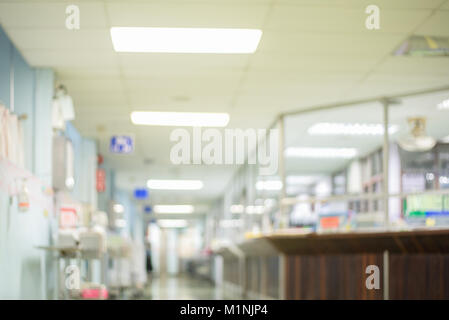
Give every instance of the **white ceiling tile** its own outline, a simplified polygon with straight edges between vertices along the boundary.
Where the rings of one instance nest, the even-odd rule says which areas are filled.
[[[418,10],[400,9],[381,9],[380,14],[380,30],[368,30],[365,25],[365,21],[367,17],[364,7],[355,9],[346,7],[328,7],[276,5],[270,15],[268,22],[265,26],[264,30],[281,30],[287,32],[292,32],[296,31],[309,32],[336,33],[340,32],[347,33],[364,33],[362,34],[391,32],[398,33],[409,32],[419,25],[421,21],[429,15],[431,10],[422,9]]]
[[[109,67],[114,68],[117,64],[117,59],[116,54],[110,51],[95,51],[95,53],[87,50],[62,50],[64,49],[52,50],[30,49],[28,50],[22,50],[21,52],[26,59],[32,66],[39,67],[94,67],[96,68],[101,67]]]
[[[113,48],[108,29],[83,29],[76,31],[53,29],[34,29],[12,28],[7,32],[14,40],[15,45],[22,49],[28,50],[31,49],[47,49],[52,50],[56,49],[79,50],[85,50],[94,51],[99,49],[111,51]]]
[[[100,94],[107,94],[110,92],[120,92],[123,90],[121,81],[119,77],[109,77],[105,78],[103,77],[101,78],[77,79],[68,79],[64,80],[64,84],[70,91],[80,93],[84,92],[87,94],[94,92]]]
[[[90,107],[94,108],[97,106],[127,106],[128,104],[126,97],[124,93],[120,91],[111,91],[106,93],[93,91],[89,92],[84,91],[80,92],[75,91],[68,88],[72,97],[73,97],[75,108],[79,105],[86,107]]]
[[[350,35],[341,33],[330,34],[308,33],[301,32],[293,33],[266,32],[259,46],[259,52],[265,53],[270,52],[291,53],[295,53],[301,56],[308,56],[316,57],[317,55],[334,56],[339,56],[343,55],[363,57],[378,57],[389,53],[399,45],[406,36],[405,34],[389,34],[381,33],[353,34]]]
[[[209,93],[213,93],[228,92],[236,89],[238,83],[239,77],[228,77],[228,78],[216,76],[214,77],[191,77],[193,78],[185,77],[157,77],[145,79],[129,79],[125,80],[126,86],[129,92],[152,90],[154,91],[171,92],[175,94],[179,91],[187,93],[192,93],[201,94],[205,91]]]
[[[253,5],[222,3],[186,3],[182,2],[174,3],[158,3],[148,4],[147,3],[108,3],[107,6],[111,24],[113,26],[129,26],[152,27],[187,27],[232,28],[261,28],[269,6],[267,4]]]
[[[30,1],[26,2],[12,1],[0,3],[0,21],[6,29],[18,27],[19,28],[54,28],[63,30],[66,29],[65,23],[67,16],[65,12],[67,6],[73,2],[51,1]],[[76,0],[73,4],[79,5],[80,13],[80,29],[89,28],[106,27],[107,25],[104,9],[103,1],[96,1],[95,0],[81,2]]]
[[[238,69],[246,67],[249,61],[250,56],[243,54],[233,54],[229,55],[221,54],[160,54],[156,53],[152,54],[128,54],[118,54],[123,70],[140,68],[151,73],[158,73],[166,75],[189,72],[194,72],[211,71],[218,72]]]
[[[376,68],[375,72],[381,74],[390,74],[402,77],[407,80],[410,75],[434,76],[437,78],[449,75],[449,59],[446,57],[418,57],[396,56],[391,56]]]
[[[151,95],[142,91],[138,92],[133,92],[129,97],[130,105],[133,110],[174,111],[217,112],[224,112],[228,110],[233,96],[230,93],[226,94],[213,94],[209,92],[206,94],[189,94],[182,88],[177,88],[169,92],[151,91]],[[183,99],[187,99],[187,101],[179,101],[180,97]]]
[[[84,68],[80,67],[59,67],[55,69],[57,78],[62,80],[67,79],[84,79],[104,77],[116,77],[120,75],[120,70],[117,63],[117,67],[105,67],[101,68],[93,67]]]
[[[444,11],[440,10],[440,11],[435,12],[435,14],[417,29],[416,34],[424,35],[429,36],[434,36],[449,37],[449,11]]]
[[[293,72],[301,72],[304,74],[327,74],[332,73],[336,75],[342,75],[348,73],[357,73],[369,70],[380,60],[380,56],[369,56],[365,57],[360,55],[327,55],[323,54],[311,55],[304,55],[292,53],[261,53],[256,54],[252,59],[250,70],[264,70],[278,73]]]
[[[278,0],[277,3],[281,4],[285,4],[301,6],[319,6],[334,7],[357,8],[365,8],[369,5],[373,4],[377,5],[381,8],[390,9],[430,9],[439,7],[445,0],[393,0],[395,1],[387,0],[377,0],[373,2],[373,0]]]

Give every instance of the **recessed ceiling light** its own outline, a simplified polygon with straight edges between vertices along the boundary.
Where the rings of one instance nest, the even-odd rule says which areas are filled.
[[[221,228],[237,228],[243,226],[243,220],[239,219],[224,219],[226,220],[221,220],[219,224]]]
[[[116,203],[116,204],[113,205],[113,211],[116,213],[123,213],[124,211],[124,206],[121,204]]]
[[[199,180],[159,180],[151,179],[147,181],[147,186],[149,189],[158,190],[199,190],[203,188],[203,182]]]
[[[160,214],[172,214],[170,213],[177,214],[189,214],[194,212],[194,207],[191,205],[155,205],[153,209],[155,213]]]
[[[125,27],[112,27],[110,31],[115,52],[148,52],[171,53],[217,53],[232,54],[239,53],[246,54],[255,52],[257,48],[262,35],[262,31],[257,29],[239,29],[217,28],[171,28]]]
[[[125,219],[116,219],[115,222],[115,226],[118,228],[125,228],[127,224]]]
[[[182,228],[187,227],[188,224],[187,220],[179,219],[160,219],[157,221],[159,226],[162,228]]]
[[[169,126],[181,126],[204,127],[224,127],[228,125],[230,117],[228,113],[208,113],[186,112],[154,112],[136,111],[131,113],[131,120],[133,124],[140,125]]]
[[[231,205],[230,210],[231,213],[235,214],[239,214],[244,212],[244,206],[242,205],[236,204],[238,205]]]
[[[271,191],[278,190],[282,189],[283,183],[282,185],[282,181],[278,180],[267,180],[265,181],[258,181],[256,184],[256,189],[258,190],[262,190]]]
[[[246,213],[249,214],[263,214],[265,211],[265,207],[260,205],[259,206],[255,205],[251,205],[246,207]]]
[[[291,147],[286,149],[285,154],[287,157],[310,158],[340,158],[349,159],[355,157],[357,154],[357,150],[353,148],[319,148],[295,147]]]
[[[445,110],[449,109],[449,99],[447,99],[443,101],[438,104],[437,107],[440,110]]]
[[[315,175],[305,175],[301,176],[287,176],[286,180],[287,184],[292,185],[308,185],[312,184],[321,178],[323,176]]]
[[[318,123],[314,125],[307,130],[310,135],[384,135],[384,128],[383,124],[377,124],[355,123],[332,123],[324,122],[322,123]],[[389,125],[389,134],[395,134],[399,129],[397,125]]]

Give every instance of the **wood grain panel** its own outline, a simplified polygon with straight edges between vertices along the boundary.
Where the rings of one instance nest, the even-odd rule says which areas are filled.
[[[293,234],[283,235],[271,235],[267,237],[277,249],[280,252],[287,254],[337,254],[356,253],[360,254],[373,253],[381,253],[387,250],[391,253],[449,253],[449,230],[423,230],[419,231],[385,232],[373,233],[348,233],[295,235]]]
[[[366,277],[365,270],[368,265],[377,265],[382,271],[383,263],[382,255],[378,254],[367,254],[359,255],[291,255],[287,257],[286,269],[287,275],[286,291],[287,299],[304,300],[326,300],[330,299],[334,300],[347,299],[383,299],[383,293],[382,288],[378,290],[370,290],[366,289],[365,284]],[[380,281],[382,282],[382,273]]]
[[[411,255],[399,254],[395,254],[390,256],[390,299],[449,299],[449,255],[431,254],[417,254]]]

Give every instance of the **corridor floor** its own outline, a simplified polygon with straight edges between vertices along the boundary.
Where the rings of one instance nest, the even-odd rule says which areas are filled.
[[[144,299],[159,300],[199,300],[225,299],[221,289],[214,286],[210,281],[192,278],[186,276],[176,277],[164,276],[166,277],[161,277],[153,278],[145,290]]]

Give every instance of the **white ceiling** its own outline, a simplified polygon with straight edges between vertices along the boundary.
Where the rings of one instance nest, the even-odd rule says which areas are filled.
[[[340,136],[318,135],[312,136],[308,134],[308,129],[313,125],[319,122],[358,123],[383,124],[383,107],[381,103],[376,102],[332,109],[315,111],[286,117],[286,147],[301,146],[305,147],[340,148],[355,148],[358,152],[358,156],[363,157],[383,146],[383,136]],[[438,110],[437,105],[444,100],[449,99],[449,90],[440,92],[412,97],[397,99],[397,104],[392,104],[389,109],[389,119],[390,125],[395,125],[400,129],[389,137],[392,142],[411,133],[407,119],[411,117],[425,117],[427,121],[426,132],[436,139],[441,139],[449,135],[449,110]],[[318,161],[316,159],[286,158],[286,170],[288,175],[334,173],[347,166],[351,160],[329,158]]]
[[[391,52],[411,34],[449,36],[449,0],[328,0],[162,0],[144,1],[132,0],[80,1],[0,0],[0,22],[8,34],[30,64],[37,67],[51,67],[55,69],[58,81],[66,85],[75,102],[77,118],[74,125],[85,135],[98,139],[101,152],[119,172],[119,185],[128,188],[143,184],[148,177],[166,178],[183,177],[199,178],[205,180],[205,189],[200,192],[185,193],[181,195],[161,194],[161,201],[206,201],[218,196],[230,178],[234,168],[224,167],[172,166],[168,159],[170,144],[168,137],[171,128],[137,127],[132,125],[128,116],[132,110],[179,111],[212,111],[229,112],[231,116],[230,127],[250,128],[266,128],[279,112],[300,109],[318,104],[383,95],[449,85],[449,58],[412,58],[391,56]],[[190,54],[130,54],[114,52],[109,33],[110,26],[205,27],[259,28],[264,31],[257,53],[250,55]],[[133,156],[110,156],[107,150],[110,134],[131,133],[136,136],[137,150]],[[381,30],[371,32],[365,28],[365,6],[375,3],[381,8]],[[74,3],[80,5],[81,29],[77,31],[65,30],[65,5]],[[145,165],[143,158],[151,159],[153,164]]]

